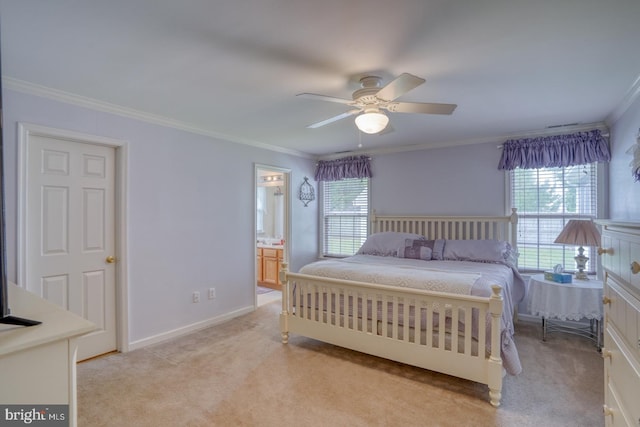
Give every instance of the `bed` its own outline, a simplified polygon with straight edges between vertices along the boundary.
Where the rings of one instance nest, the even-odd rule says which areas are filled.
[[[371,233],[356,255],[343,259],[325,259],[305,266],[297,273],[289,272],[285,263],[280,273],[283,286],[282,309],[280,320],[282,342],[286,344],[290,334],[297,334],[354,350],[488,385],[490,404],[499,406],[502,395],[502,381],[504,373],[515,375],[522,371],[513,336],[513,322],[516,305],[524,298],[525,285],[516,268],[517,252],[516,228],[517,216],[515,209],[509,217],[427,217],[372,215]]]

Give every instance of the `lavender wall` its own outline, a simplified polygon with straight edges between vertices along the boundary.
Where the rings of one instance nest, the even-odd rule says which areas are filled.
[[[371,199],[373,208],[380,214],[464,215],[505,215],[505,173],[497,169],[501,153],[498,142],[415,151],[373,156],[372,161],[373,174]]]
[[[640,221],[640,182],[634,182],[629,165],[632,158],[626,151],[636,142],[640,131],[640,99],[639,97],[611,128],[610,137],[612,156],[609,171],[609,210],[611,219],[626,221]]]
[[[211,138],[5,89],[4,94],[5,163],[9,262],[9,279],[16,280],[17,152],[17,122],[26,122],[124,140],[129,146],[129,207],[127,236],[129,245],[129,341],[139,341],[252,305],[254,296],[253,269],[254,262],[253,227],[254,206],[253,173],[255,163],[292,169],[291,269],[295,271],[316,258],[318,229],[317,200],[305,209],[294,196],[304,176],[313,177],[315,168],[313,160]],[[505,215],[505,176],[497,167],[501,151],[495,147],[503,141],[491,143],[376,155],[372,156],[372,207],[381,214]],[[631,157],[624,153],[636,139],[640,122],[640,102],[636,102],[611,129],[612,161],[610,169],[610,210],[612,219],[640,220],[640,183],[633,182],[628,165]],[[190,300],[192,290],[204,291],[210,286],[216,286],[218,297],[214,303],[194,305]]]
[[[292,194],[296,194],[297,188],[305,176],[313,176],[315,164],[313,160],[207,137],[5,89],[4,94],[4,125],[8,262],[9,279],[15,282],[17,267],[16,251],[17,179],[17,123],[25,122],[123,140],[128,143],[128,244],[129,332],[130,342],[135,342],[253,306],[255,293],[254,270],[255,266],[254,215],[254,163],[291,169]],[[315,258],[317,253],[317,202],[306,208],[292,196],[291,268],[296,269]],[[217,300],[191,303],[191,295],[196,289],[206,296],[206,288],[216,286]]]

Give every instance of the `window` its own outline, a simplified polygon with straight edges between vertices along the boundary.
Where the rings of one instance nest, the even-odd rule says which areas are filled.
[[[553,243],[569,219],[596,219],[598,210],[597,198],[597,162],[585,165],[553,168],[523,169],[518,168],[510,171],[511,197],[512,206],[518,209],[518,243],[519,255],[518,264],[520,271],[542,271],[550,269],[561,263],[567,271],[575,270],[576,264],[573,258],[577,252],[577,248]],[[596,268],[594,248],[585,248],[585,253],[590,259],[587,265],[587,273],[594,274]]]
[[[368,233],[369,215],[369,178],[350,178],[336,181],[325,181],[321,182],[322,204],[323,237],[322,246],[322,255],[338,257],[354,255],[366,239]]]

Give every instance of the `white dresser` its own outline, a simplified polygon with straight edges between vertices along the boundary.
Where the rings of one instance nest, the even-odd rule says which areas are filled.
[[[96,326],[92,323],[15,285],[10,285],[9,290],[9,299],[13,313],[17,316],[42,321],[40,325],[28,327],[14,327],[10,325],[2,325],[0,332],[0,405],[24,405],[28,408],[44,405],[68,405],[68,426],[73,427],[77,425],[76,367],[77,349],[76,338],[95,330]],[[3,425],[9,415],[4,411],[0,415],[0,425]],[[10,425],[27,423],[9,421]],[[32,425],[44,424],[34,421]]]
[[[640,223],[625,223],[610,221],[597,221],[602,227],[602,245],[599,251],[605,272],[604,281],[604,345],[602,353],[604,359],[605,391],[604,413],[606,426],[633,426],[640,427]]]

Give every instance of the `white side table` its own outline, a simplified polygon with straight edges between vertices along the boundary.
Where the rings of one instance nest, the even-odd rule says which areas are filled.
[[[561,283],[545,280],[543,274],[538,274],[531,277],[529,283],[529,310],[532,315],[542,316],[542,340],[546,341],[547,333],[562,332],[583,336],[595,342],[599,351],[601,347],[601,323],[603,316],[603,307],[602,303],[603,291],[603,282],[595,279],[585,280],[579,280],[573,279],[573,283]],[[590,320],[590,325],[582,326],[576,323],[574,327],[557,321],[578,321],[586,318]]]

